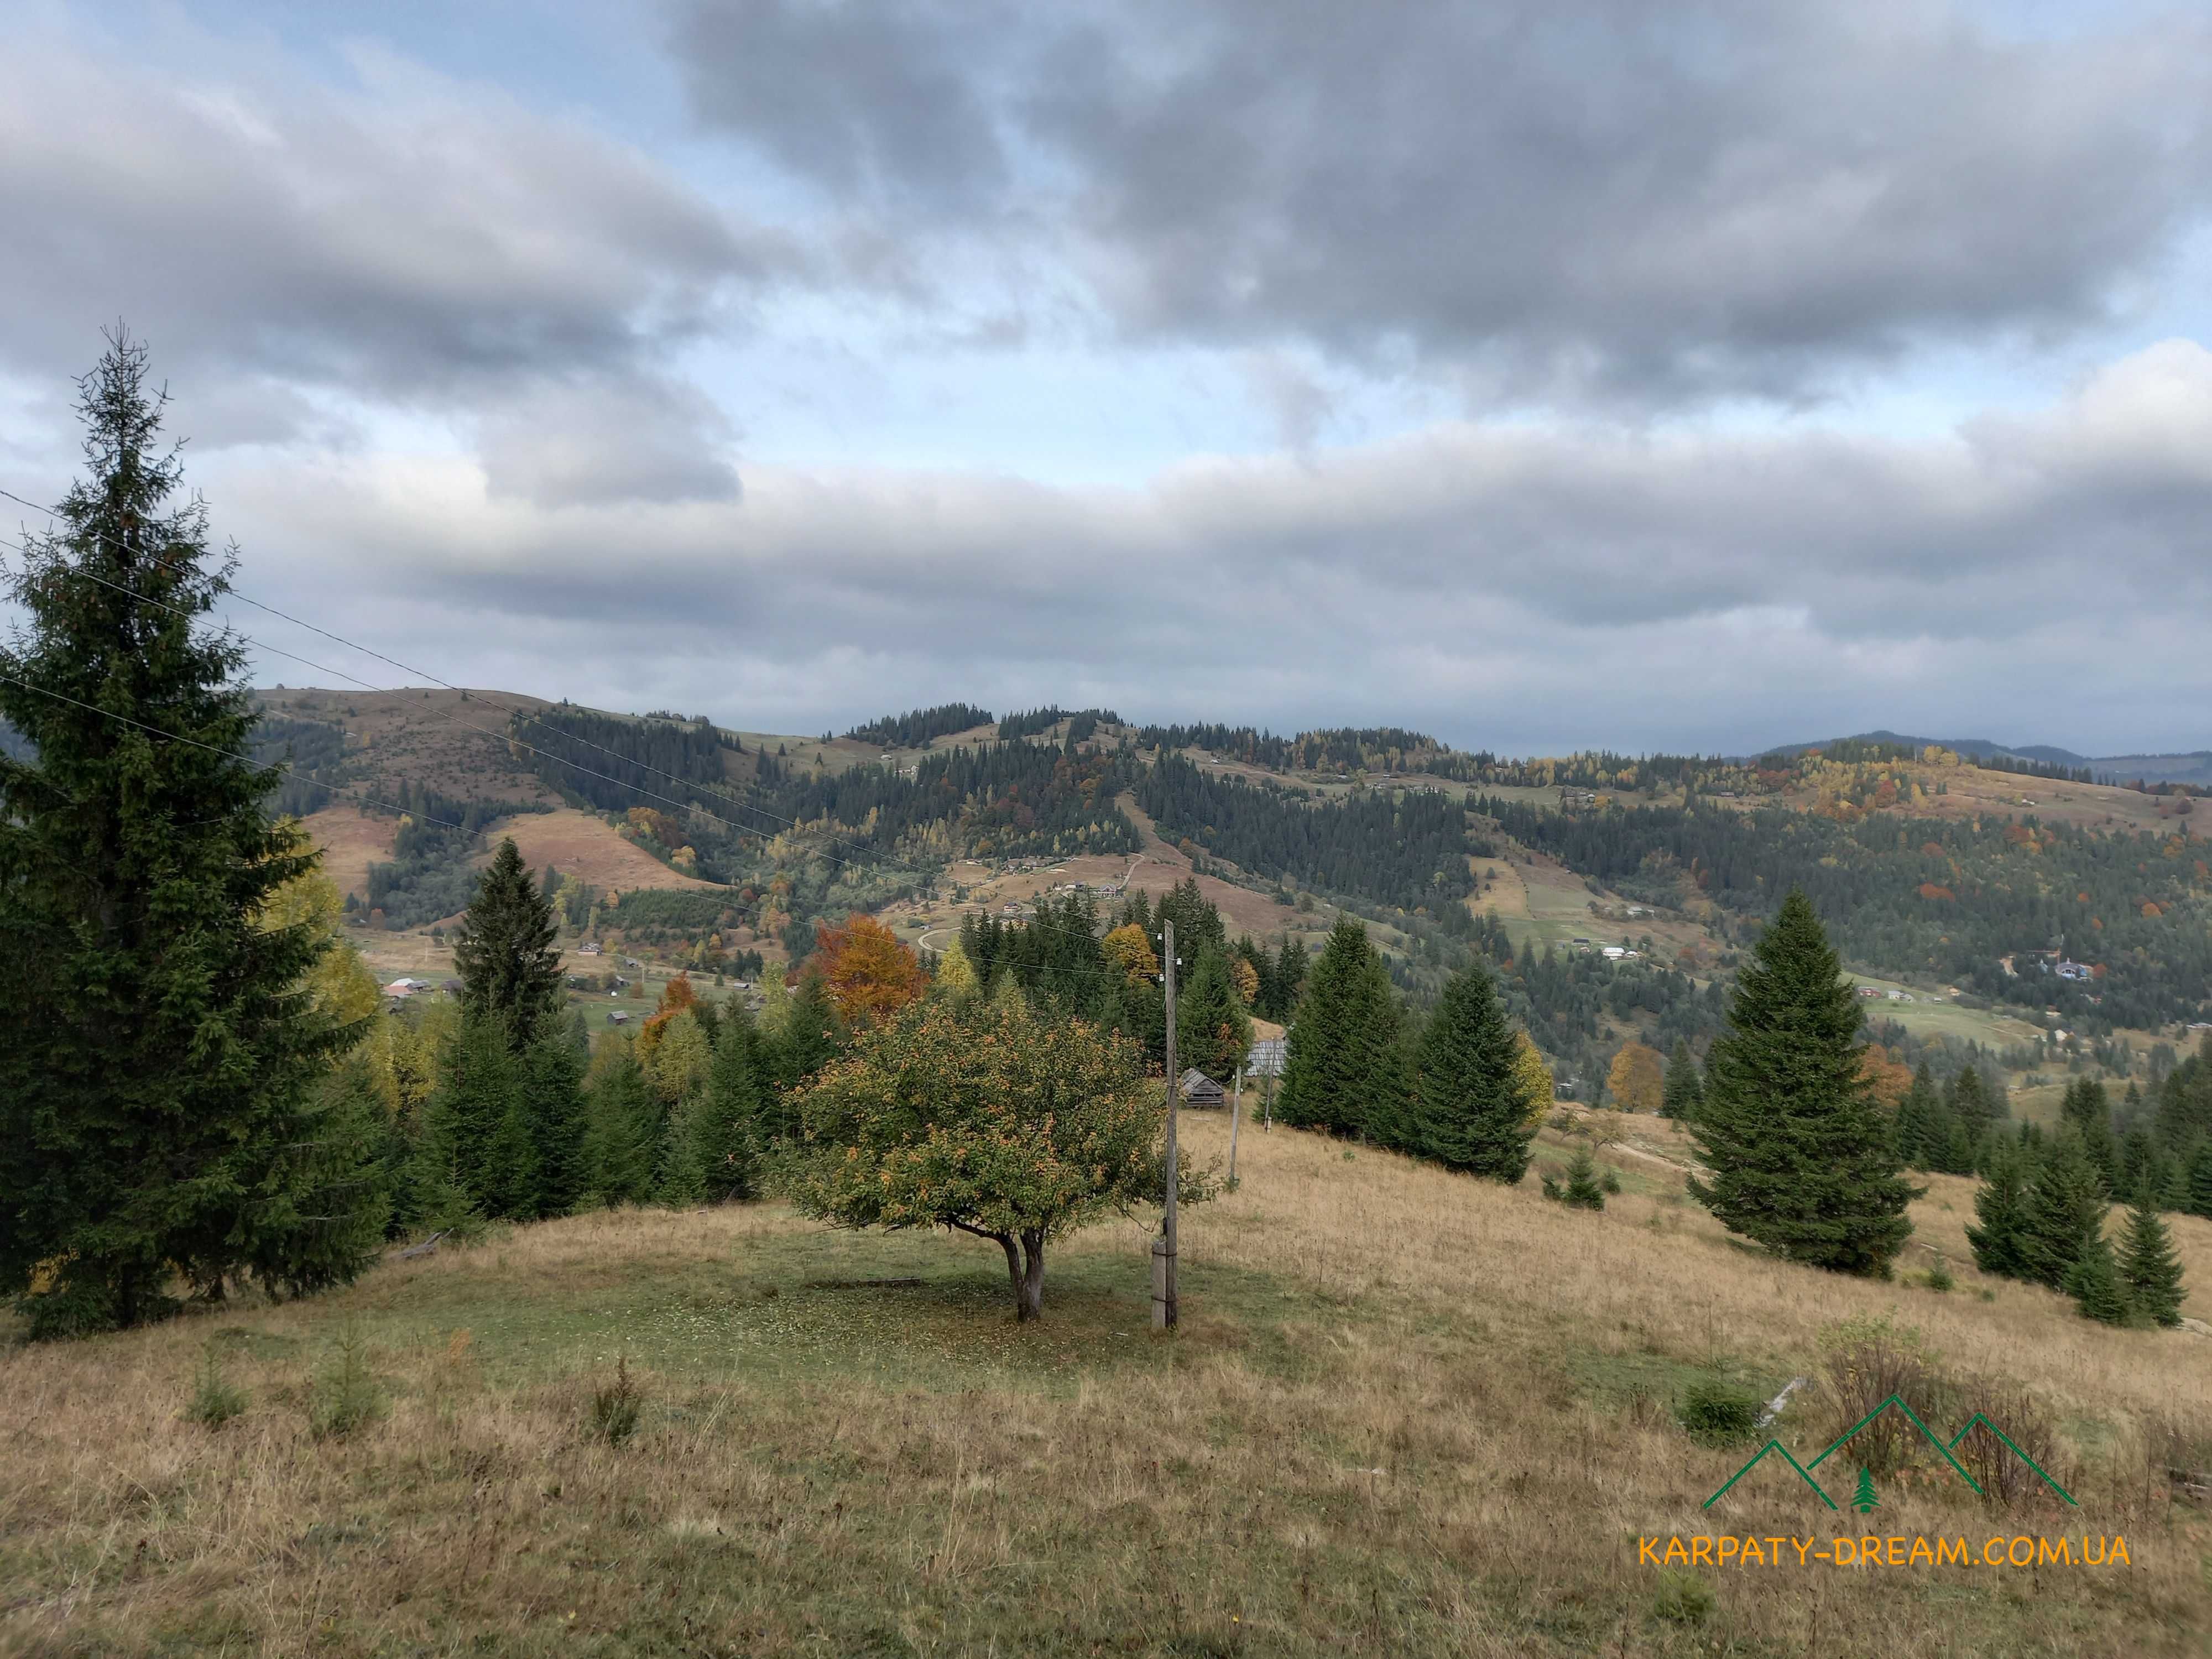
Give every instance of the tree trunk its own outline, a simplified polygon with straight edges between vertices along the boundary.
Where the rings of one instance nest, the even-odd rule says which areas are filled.
[[[1042,1229],[1031,1229],[1022,1233],[1022,1243],[1026,1259],[1024,1268],[1017,1279],[1016,1290],[1019,1322],[1034,1322],[1042,1316],[1042,1297],[1044,1277],[1044,1234]],[[1010,1265],[1013,1255],[1011,1243],[1008,1247]]]
[[[1015,1237],[1009,1232],[988,1235],[1000,1243],[1005,1253],[1018,1320],[1026,1321],[1031,1317],[1025,1297],[1025,1285],[1021,1260]]]

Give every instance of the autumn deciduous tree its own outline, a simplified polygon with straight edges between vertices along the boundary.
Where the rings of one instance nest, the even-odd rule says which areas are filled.
[[[670,1026],[678,1015],[696,1010],[699,1000],[687,972],[679,974],[665,984],[654,1013],[643,1023],[635,1039],[637,1057],[641,1065],[650,1070],[653,1054]]]
[[[1556,1085],[1553,1073],[1527,1031],[1515,1028],[1516,1049],[1515,1074],[1522,1097],[1526,1124],[1532,1129],[1540,1125],[1555,1103]]]
[[[1892,1056],[1881,1044],[1869,1044],[1862,1054],[1860,1070],[1874,1098],[1886,1109],[1894,1111],[1902,1103],[1914,1084],[1913,1070]]]
[[[1260,980],[1257,969],[1243,957],[1239,956],[1231,960],[1229,966],[1231,981],[1241,1003],[1248,1009],[1253,1007],[1260,992]]]
[[[1109,931],[1100,943],[1107,960],[1119,969],[1127,981],[1133,984],[1148,982],[1160,975],[1159,960],[1142,926],[1131,922]]]
[[[1633,1040],[1617,1051],[1608,1072],[1607,1086],[1619,1110],[1656,1113],[1662,1103],[1664,1092],[1664,1061],[1655,1049]]]
[[[938,960],[933,986],[938,994],[954,999],[964,999],[981,994],[981,982],[971,958],[968,955],[959,939],[956,936]]]
[[[945,1227],[997,1243],[1004,1251],[1018,1320],[1040,1317],[1048,1243],[1109,1213],[1127,1213],[1162,1197],[1164,1100],[1146,1078],[1137,1045],[1083,1020],[1036,1014],[1018,1002],[929,1000],[860,1034],[850,1055],[831,1062],[796,1095],[802,1136],[784,1160],[782,1187],[802,1212],[844,1229]],[[1206,1197],[1207,1182],[1184,1165],[1182,1201]]]
[[[840,928],[817,925],[815,954],[809,970],[817,973],[842,1018],[852,1026],[885,1020],[920,997],[927,988],[927,979],[915,952],[875,918],[854,912]]]

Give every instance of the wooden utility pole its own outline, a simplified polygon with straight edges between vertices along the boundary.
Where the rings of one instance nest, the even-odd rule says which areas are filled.
[[[1177,1193],[1178,1181],[1177,1122],[1179,1092],[1176,1067],[1176,953],[1172,921],[1164,922],[1164,945],[1167,1102],[1165,1150],[1165,1187],[1162,1236],[1153,1246],[1154,1274],[1153,1320],[1154,1328],[1174,1328],[1178,1322],[1176,1261]]]
[[[1229,1159],[1228,1186],[1233,1191],[1237,1183],[1236,1169],[1238,1133],[1241,1117],[1241,1094],[1246,1064],[1246,1059],[1239,1059],[1237,1062],[1232,1097],[1231,1139]]]

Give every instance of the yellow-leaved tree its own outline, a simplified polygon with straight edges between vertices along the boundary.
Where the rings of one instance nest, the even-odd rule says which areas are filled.
[[[637,1046],[650,1083],[661,1100],[672,1103],[688,1099],[705,1084],[712,1060],[712,1049],[703,1026],[690,1007],[675,1013],[660,1032],[648,1054],[641,1035]]]
[[[1259,994],[1259,975],[1250,961],[1240,955],[1231,958],[1229,968],[1231,982],[1242,1005],[1248,1009],[1252,1006]]]
[[[1161,971],[1158,958],[1143,929],[1133,922],[1112,929],[1105,934],[1100,945],[1108,960],[1121,970],[1130,984],[1157,978]]]
[[[270,896],[262,912],[263,925],[271,930],[302,926],[325,947],[305,978],[315,1006],[343,1024],[360,1026],[359,1036],[365,1038],[369,1031],[368,1022],[380,1012],[380,988],[343,932],[343,900],[335,884],[317,865],[283,884]]]
[[[955,1000],[972,998],[980,993],[981,986],[975,969],[957,935],[938,961],[934,979],[935,988],[941,994]]]
[[[1618,1110],[1656,1113],[1663,1099],[1664,1061],[1656,1050],[1638,1042],[1630,1041],[1617,1052],[1607,1075],[1607,1087]]]
[[[1540,1124],[1549,1113],[1554,1103],[1556,1086],[1553,1074],[1527,1031],[1516,1028],[1514,1075],[1526,1103],[1526,1123],[1531,1127]]]

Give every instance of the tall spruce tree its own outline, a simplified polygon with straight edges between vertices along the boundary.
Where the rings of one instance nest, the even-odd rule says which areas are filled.
[[[1520,1045],[1500,1004],[1486,964],[1475,961],[1459,969],[1448,982],[1420,1036],[1413,1115],[1412,1150],[1450,1169],[1507,1182],[1518,1182],[1527,1169],[1534,1127],[1518,1070]]]
[[[521,1092],[523,1115],[535,1155],[537,1213],[542,1217],[565,1215],[574,1210],[591,1191],[591,1171],[587,1155],[588,1115],[581,1086],[585,1060],[569,1028],[556,1024],[543,1030],[522,1057]]]
[[[550,902],[533,884],[512,837],[502,840],[455,935],[453,957],[464,986],[463,1004],[469,1014],[493,1016],[502,1021],[511,1047],[519,1054],[535,1040],[543,1024],[556,1019],[563,998],[557,927]]]
[[[15,1293],[34,1336],[62,1335],[135,1325],[172,1311],[177,1272],[211,1290],[247,1266],[277,1282],[319,1277],[331,1236],[319,1222],[301,1231],[284,1160],[315,1132],[318,1088],[357,1034],[315,1008],[306,979],[327,943],[310,923],[266,929],[264,907],[316,858],[305,836],[266,811],[279,774],[244,759],[255,723],[240,637],[201,624],[228,586],[232,563],[209,561],[207,512],[197,498],[174,502],[182,472],[175,449],[159,447],[165,398],[148,386],[146,349],[119,330],[78,389],[87,473],[58,506],[57,533],[28,536],[21,574],[10,582],[25,623],[0,655],[0,709],[34,757],[0,763],[0,1289]]]
[[[534,1173],[522,1165],[534,1164],[534,1152],[521,1128],[524,1106],[521,1068],[510,1048],[506,1023],[495,1014],[465,1012],[459,1031],[441,1056],[437,1085],[425,1105],[423,1137],[430,1157],[479,1215],[495,1218],[517,1214],[509,1206],[527,1194],[526,1214],[535,1210]]]
[[[303,1138],[287,1150],[267,1195],[273,1201],[264,1225],[257,1229],[249,1267],[254,1277],[272,1297],[303,1296],[351,1282],[381,1254],[392,1205],[391,1182],[382,1156],[386,1115],[366,1058],[357,1053],[326,1072],[313,1089],[310,1109],[302,1120]]]
[[[2089,1159],[2079,1130],[2070,1124],[2063,1127],[2041,1158],[2026,1199],[2025,1249],[2030,1278],[2053,1289],[2064,1290],[2068,1276],[2092,1239],[2100,1238],[2109,1204],[2101,1177]]]
[[[845,1026],[819,973],[804,972],[785,1012],[776,1049],[777,1080],[787,1087],[793,1086],[817,1072],[842,1050],[846,1041]],[[788,1134],[795,1126],[780,1121],[774,1125],[778,1134]],[[1018,992],[1018,987],[1009,972],[998,976]]]
[[[1194,1067],[1224,1084],[1231,1078],[1251,1044],[1251,1023],[1236,996],[1224,952],[1209,942],[1200,945],[1187,985],[1178,986],[1177,1036],[1179,1066]],[[1178,955],[1184,954],[1179,937]]]
[[[1890,1128],[1859,1071],[1861,1006],[1806,895],[1795,888],[1785,897],[1740,974],[1725,1035],[1715,1042],[1709,1061],[1705,1101],[1691,1128],[1711,1175],[1690,1188],[1727,1227],[1792,1259],[1837,1271],[1883,1274],[1912,1229],[1905,1210],[1917,1190],[1903,1179]]]
[[[2119,1145],[2112,1132],[2109,1098],[2102,1082],[2085,1076],[2071,1083],[2062,1097],[2061,1121],[2073,1124],[2081,1135],[2086,1155],[2098,1171],[2109,1194],[2120,1192],[2121,1159]]]
[[[1303,943],[1285,935],[1280,941],[1274,962],[1270,1018],[1286,1023],[1292,1015],[1304,991],[1310,964],[1310,957]]]
[[[589,1115],[588,1153],[594,1194],[604,1205],[643,1204],[653,1195],[660,1108],[641,1066],[625,1044],[620,1051],[600,1058],[586,1091]]]
[[[1670,1054],[1662,1085],[1662,1115],[1684,1123],[1694,1117],[1704,1091],[1695,1060],[1685,1039],[1678,1038]]]
[[[1965,1229],[1978,1268],[1985,1273],[2018,1279],[2033,1279],[2034,1273],[2027,1237],[2027,1192],[2033,1162],[2027,1150],[2015,1141],[2001,1139],[1990,1153],[1986,1177],[1974,1194],[1978,1225],[1970,1224]]]
[[[1314,1128],[1340,1136],[1368,1135],[1387,1143],[1401,1133],[1405,1089],[1398,1057],[1398,1010],[1383,965],[1356,917],[1340,919],[1313,967],[1290,1031],[1281,1091],[1274,1108],[1276,1116],[1289,1126]]]
[[[1927,1061],[1923,1059],[1904,1097],[1899,1103],[1894,1120],[1894,1136],[1900,1160],[1907,1168],[1930,1172],[1942,1168],[1940,1149],[1947,1139],[1947,1119]]]
[[[706,1087],[693,1123],[704,1200],[716,1203],[747,1200],[758,1195],[758,1163],[763,1148],[763,1091],[758,1037],[747,1014],[740,1009],[726,1017],[715,1046]]]
[[[2189,1158],[2182,1199],[2182,1207],[2189,1213],[2212,1220],[2212,1139],[2197,1143]]]
[[[2185,1297],[2182,1266],[2172,1247],[2170,1233],[2145,1192],[2130,1209],[2119,1254],[2118,1272],[2133,1310],[2155,1325],[2172,1328],[2180,1323]]]
[[[1978,1067],[1970,1063],[1952,1077],[1945,1091],[1944,1104],[1955,1126],[1955,1133],[1970,1147],[1978,1148],[1983,1137],[1996,1116],[1988,1087]]]

